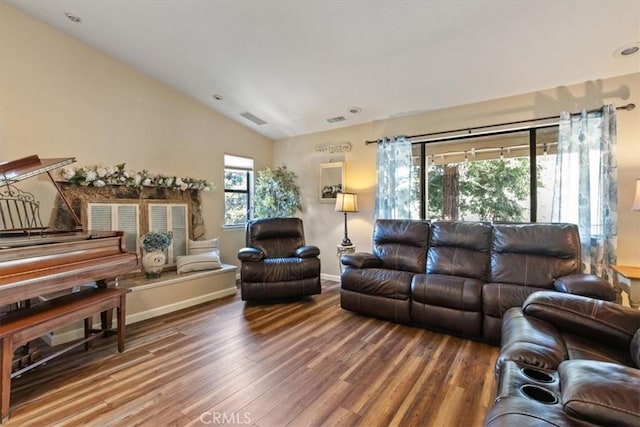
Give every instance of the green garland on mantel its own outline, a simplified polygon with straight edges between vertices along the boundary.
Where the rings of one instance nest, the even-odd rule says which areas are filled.
[[[152,174],[146,169],[139,172],[127,170],[125,168],[125,162],[111,167],[92,166],[75,168],[71,167],[66,167],[61,170],[61,175],[62,179],[78,186],[84,186],[103,187],[109,185],[115,185],[135,188],[148,187],[164,188],[181,191],[196,190],[209,191],[215,189],[214,183],[205,180],[186,177],[169,176],[160,174]]]

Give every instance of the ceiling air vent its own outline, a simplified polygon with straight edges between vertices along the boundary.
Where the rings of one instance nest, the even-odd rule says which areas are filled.
[[[343,116],[337,116],[335,117],[334,117],[326,119],[328,123],[334,123],[344,121],[347,119]]]
[[[267,122],[263,120],[249,112],[245,112],[240,114],[241,116],[254,123],[258,125],[263,125],[267,123]]]

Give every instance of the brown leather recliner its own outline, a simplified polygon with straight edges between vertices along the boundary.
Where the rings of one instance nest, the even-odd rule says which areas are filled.
[[[496,402],[486,416],[485,425],[490,427],[507,426],[636,426],[640,425],[640,311],[614,303],[581,296],[543,290],[529,296],[521,308],[512,308],[505,313],[503,319],[501,352],[496,362]]]
[[[320,268],[319,250],[316,246],[306,245],[305,240],[302,220],[298,218],[264,218],[248,221],[246,228],[246,247],[239,249],[238,258],[241,262],[241,300],[272,300],[306,296],[321,293]]]

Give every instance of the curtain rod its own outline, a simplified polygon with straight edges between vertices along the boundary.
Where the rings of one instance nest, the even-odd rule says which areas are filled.
[[[501,132],[509,133],[530,128],[531,127],[525,127],[513,129],[509,129],[498,131],[490,131],[482,133],[471,134],[471,131],[495,127],[519,124],[556,119],[560,119],[560,116],[548,116],[540,118],[515,121],[489,125],[463,128],[452,130],[413,135],[408,136],[409,139],[422,138],[464,131],[469,133],[466,135],[454,135],[440,138],[436,138],[428,142],[436,142],[466,137],[466,138],[493,134]],[[636,106],[633,102],[616,108],[616,110],[622,110],[629,111],[634,110]],[[377,144],[379,140],[366,140],[364,145]],[[601,108],[598,109],[588,110],[587,113],[593,113],[601,110]],[[416,141],[413,143],[422,143],[428,141]],[[540,126],[551,126],[556,124],[547,124]],[[572,115],[581,114],[579,113],[572,113]]]

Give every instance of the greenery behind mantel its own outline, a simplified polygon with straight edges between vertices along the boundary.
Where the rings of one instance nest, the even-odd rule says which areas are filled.
[[[293,216],[297,210],[302,210],[300,199],[300,191],[297,182],[298,175],[287,169],[286,164],[273,169],[267,168],[257,172],[254,191],[254,218],[287,217]]]

